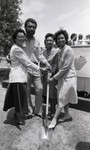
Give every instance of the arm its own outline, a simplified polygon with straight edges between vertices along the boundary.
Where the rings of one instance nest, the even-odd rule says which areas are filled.
[[[39,54],[39,58],[40,62],[46,66],[46,71],[51,71],[52,69],[51,65],[49,64],[47,60],[43,54],[43,50],[39,51],[40,53]]]
[[[72,50],[73,49],[69,50],[68,50],[65,56],[64,63],[62,67],[54,76],[55,79],[57,80],[67,73],[69,70],[72,64],[74,58],[74,54]]]
[[[6,59],[7,63],[11,63],[10,56],[10,52],[6,57]]]
[[[44,55],[43,56],[43,51],[40,47],[39,50],[39,58],[40,62],[44,63],[42,64],[47,64],[47,61]]]
[[[39,47],[39,61],[43,64],[47,66],[47,68],[51,69],[51,67],[47,60],[43,54],[44,50],[43,52],[43,48],[42,50],[39,46],[38,49]]]
[[[38,66],[32,62],[30,60],[26,54],[23,50],[19,48],[15,48],[14,52],[13,52],[15,57],[28,69],[32,69],[36,71],[40,70],[39,69],[39,66]]]

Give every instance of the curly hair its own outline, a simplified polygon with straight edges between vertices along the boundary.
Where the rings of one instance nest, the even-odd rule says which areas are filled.
[[[57,43],[57,39],[58,35],[63,34],[65,38],[66,42],[66,44],[68,44],[68,40],[69,38],[68,34],[66,30],[61,29],[55,33],[54,36],[55,43],[58,45]]]
[[[30,22],[35,23],[36,28],[37,28],[37,24],[36,20],[34,20],[33,18],[29,18],[25,21],[24,25],[25,29],[29,21]]]

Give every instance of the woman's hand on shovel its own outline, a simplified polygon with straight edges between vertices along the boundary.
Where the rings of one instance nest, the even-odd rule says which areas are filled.
[[[57,80],[53,77],[50,77],[48,80],[49,83],[54,81]]]

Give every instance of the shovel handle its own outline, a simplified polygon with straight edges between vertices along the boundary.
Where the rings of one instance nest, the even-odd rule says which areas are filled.
[[[49,84],[47,81],[47,91],[46,102],[46,116],[48,116],[48,111],[49,99]],[[47,73],[47,80],[48,82],[49,77],[50,79],[51,73],[49,70]]]
[[[49,83],[47,82],[47,91],[46,104],[46,128],[47,126],[48,116],[48,112],[49,100]],[[49,71],[47,74],[47,80],[50,78],[51,73]]]
[[[46,115],[48,115],[48,111],[49,99],[49,82],[47,85],[47,93],[46,106]]]
[[[49,82],[47,85],[47,92],[46,105],[46,122],[45,120],[46,124],[45,127],[47,128],[48,116],[48,111],[49,99]]]

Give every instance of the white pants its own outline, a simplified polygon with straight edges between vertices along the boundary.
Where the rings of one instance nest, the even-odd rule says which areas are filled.
[[[34,86],[35,92],[35,106],[34,113],[39,114],[42,108],[41,109],[42,105],[42,87],[41,76],[34,76],[30,74],[29,73],[28,80],[28,84],[27,88],[28,94],[28,99],[29,105],[33,105],[31,103],[31,84],[35,85]]]

